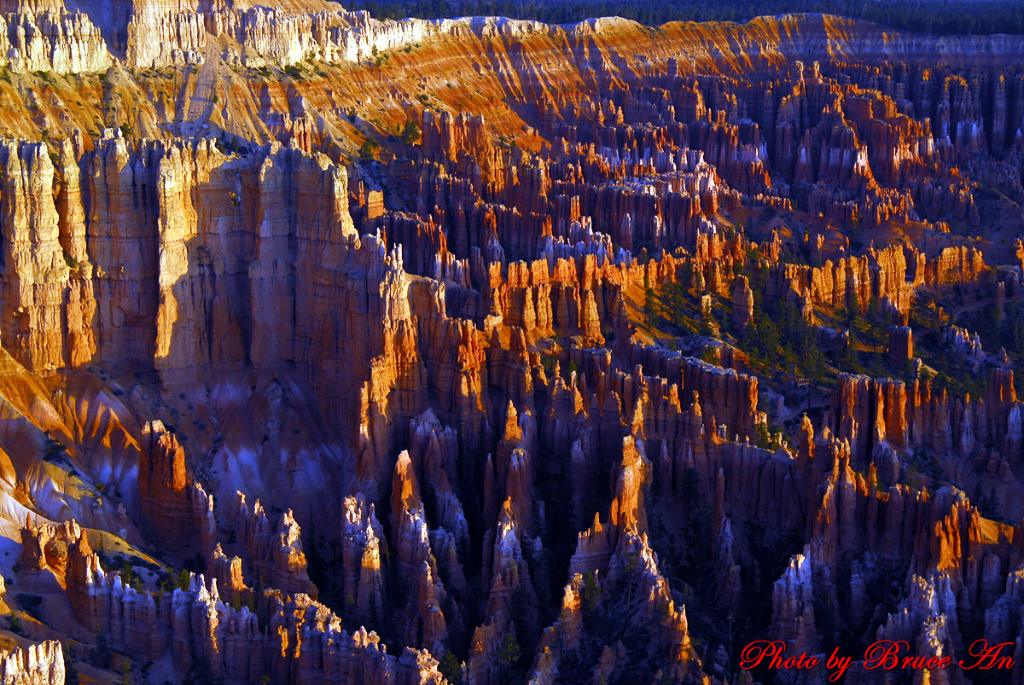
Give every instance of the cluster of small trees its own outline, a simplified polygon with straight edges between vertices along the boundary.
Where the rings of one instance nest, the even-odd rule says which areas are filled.
[[[948,344],[942,340],[943,328],[953,321],[948,314],[954,307],[948,300],[948,294],[940,298],[930,293],[916,293],[910,311],[910,324],[913,330],[915,355],[919,356],[935,373],[924,371],[923,378],[930,381],[933,394],[945,390],[955,397],[969,394],[974,398],[981,396],[986,388],[987,374],[977,374],[974,369],[974,362],[950,351]],[[989,338],[984,344],[988,349],[998,349],[998,344]],[[938,311],[940,303],[946,314],[940,319]]]
[[[971,498],[971,503],[978,507],[979,511],[984,517],[992,519],[999,519],[1000,505],[999,500],[994,488],[990,489],[989,495],[982,495],[982,490],[980,482],[975,488],[974,494]]]
[[[826,361],[818,340],[818,332],[806,322],[798,309],[793,305],[777,299],[763,300],[755,289],[755,302],[761,298],[760,306],[755,305],[754,318],[751,325],[743,327],[738,333],[739,346],[748,356],[753,366],[761,367],[766,372],[777,369],[815,380],[822,380],[828,375]],[[840,358],[849,359],[850,349],[840,351]]]
[[[400,132],[399,137],[402,142],[408,145],[414,145],[420,143],[421,133],[420,128],[416,121],[410,119],[405,123]],[[381,145],[371,138],[366,138],[361,145],[359,149],[359,160],[366,162],[377,160],[381,149]]]

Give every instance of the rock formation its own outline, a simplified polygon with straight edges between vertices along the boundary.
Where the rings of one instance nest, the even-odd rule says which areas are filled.
[[[0,2],[7,78],[0,158],[0,534],[15,544],[0,564],[12,616],[0,682],[64,682],[64,652],[101,653],[100,634],[139,678],[146,662],[175,682],[207,666],[226,683],[373,683],[762,682],[773,676],[739,669],[736,645],[770,637],[794,655],[900,639],[922,657],[950,657],[956,668],[918,668],[913,682],[966,683],[972,641],[1007,642],[1024,662],[1023,419],[1017,395],[1024,336],[1021,278],[1024,186],[1024,41],[1012,36],[925,37],[826,15],[759,18],[742,25],[669,23],[655,31],[621,19],[595,19],[557,26],[499,18],[387,21],[312,0],[272,8],[235,4]],[[822,671],[777,675],[778,683],[825,683]],[[853,665],[849,683],[882,682],[863,664]]]

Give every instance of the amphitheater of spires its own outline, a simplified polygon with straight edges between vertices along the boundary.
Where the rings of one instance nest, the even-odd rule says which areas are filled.
[[[852,655],[847,685],[886,683],[861,657],[875,640],[904,641],[917,656],[952,656],[953,667],[909,672],[906,683],[1024,683],[1024,335],[1024,39],[1012,36],[922,37],[830,16],[760,18],[745,24],[669,24],[655,31],[615,18],[558,26],[496,18],[384,22],[329,2],[295,0],[275,9],[245,3],[31,2],[0,2],[5,58],[0,83],[0,499],[0,683],[143,682],[555,685],[589,682],[818,685],[830,671],[741,670],[738,651],[750,640],[781,640],[791,655]],[[1013,667],[985,675],[960,664],[978,639],[1001,645]]]

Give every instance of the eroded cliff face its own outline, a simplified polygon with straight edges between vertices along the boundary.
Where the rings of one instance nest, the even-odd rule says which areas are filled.
[[[925,39],[830,17],[760,19],[741,25],[668,25],[656,31],[608,18],[560,27],[490,18],[386,23],[327,4],[46,4],[0,3],[8,41],[0,172],[0,533],[18,546],[0,565],[17,590],[4,601],[29,632],[0,663],[0,675],[61,684],[65,658],[99,661],[101,633],[141,679],[178,679],[207,669],[227,683],[400,683],[753,682],[738,670],[735,648],[743,639],[781,639],[791,653],[821,654],[903,639],[921,654],[964,658],[975,639],[1009,643],[1024,661],[1022,422],[1016,379],[1021,314],[1020,176],[1024,41],[1006,37]],[[919,677],[964,684],[972,674],[956,668]],[[856,663],[850,682],[882,682]],[[977,310],[996,322],[973,331]],[[791,682],[822,682],[824,671]]]
[[[24,647],[16,646],[11,649],[4,649],[0,658],[0,676],[5,682],[18,683],[27,683],[31,685],[53,684],[61,685],[67,681],[61,644],[54,639],[36,644],[30,644]]]

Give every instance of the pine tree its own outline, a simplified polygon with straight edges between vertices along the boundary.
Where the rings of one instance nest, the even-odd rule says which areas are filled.
[[[102,669],[108,669],[112,666],[113,660],[113,649],[108,635],[104,633],[98,633],[95,646],[92,651],[89,660],[92,665]]]
[[[63,656],[65,672],[65,685],[79,685],[80,681],[78,672],[74,665],[74,660],[69,646],[65,645],[63,647]]]
[[[999,516],[1000,509],[1000,505],[998,497],[994,488],[992,488],[989,493],[982,501],[980,508],[982,515],[987,518],[995,518]]]
[[[514,676],[515,670],[521,658],[521,650],[518,642],[513,632],[507,632],[503,638],[499,646],[498,655],[498,681],[504,685],[510,684],[515,680]]]
[[[417,144],[420,140],[421,132],[419,126],[414,120],[410,119],[406,123],[402,131],[402,139],[405,144]]]
[[[448,651],[440,661],[438,669],[450,685],[462,685],[463,681],[463,677],[462,666],[452,652]]]

